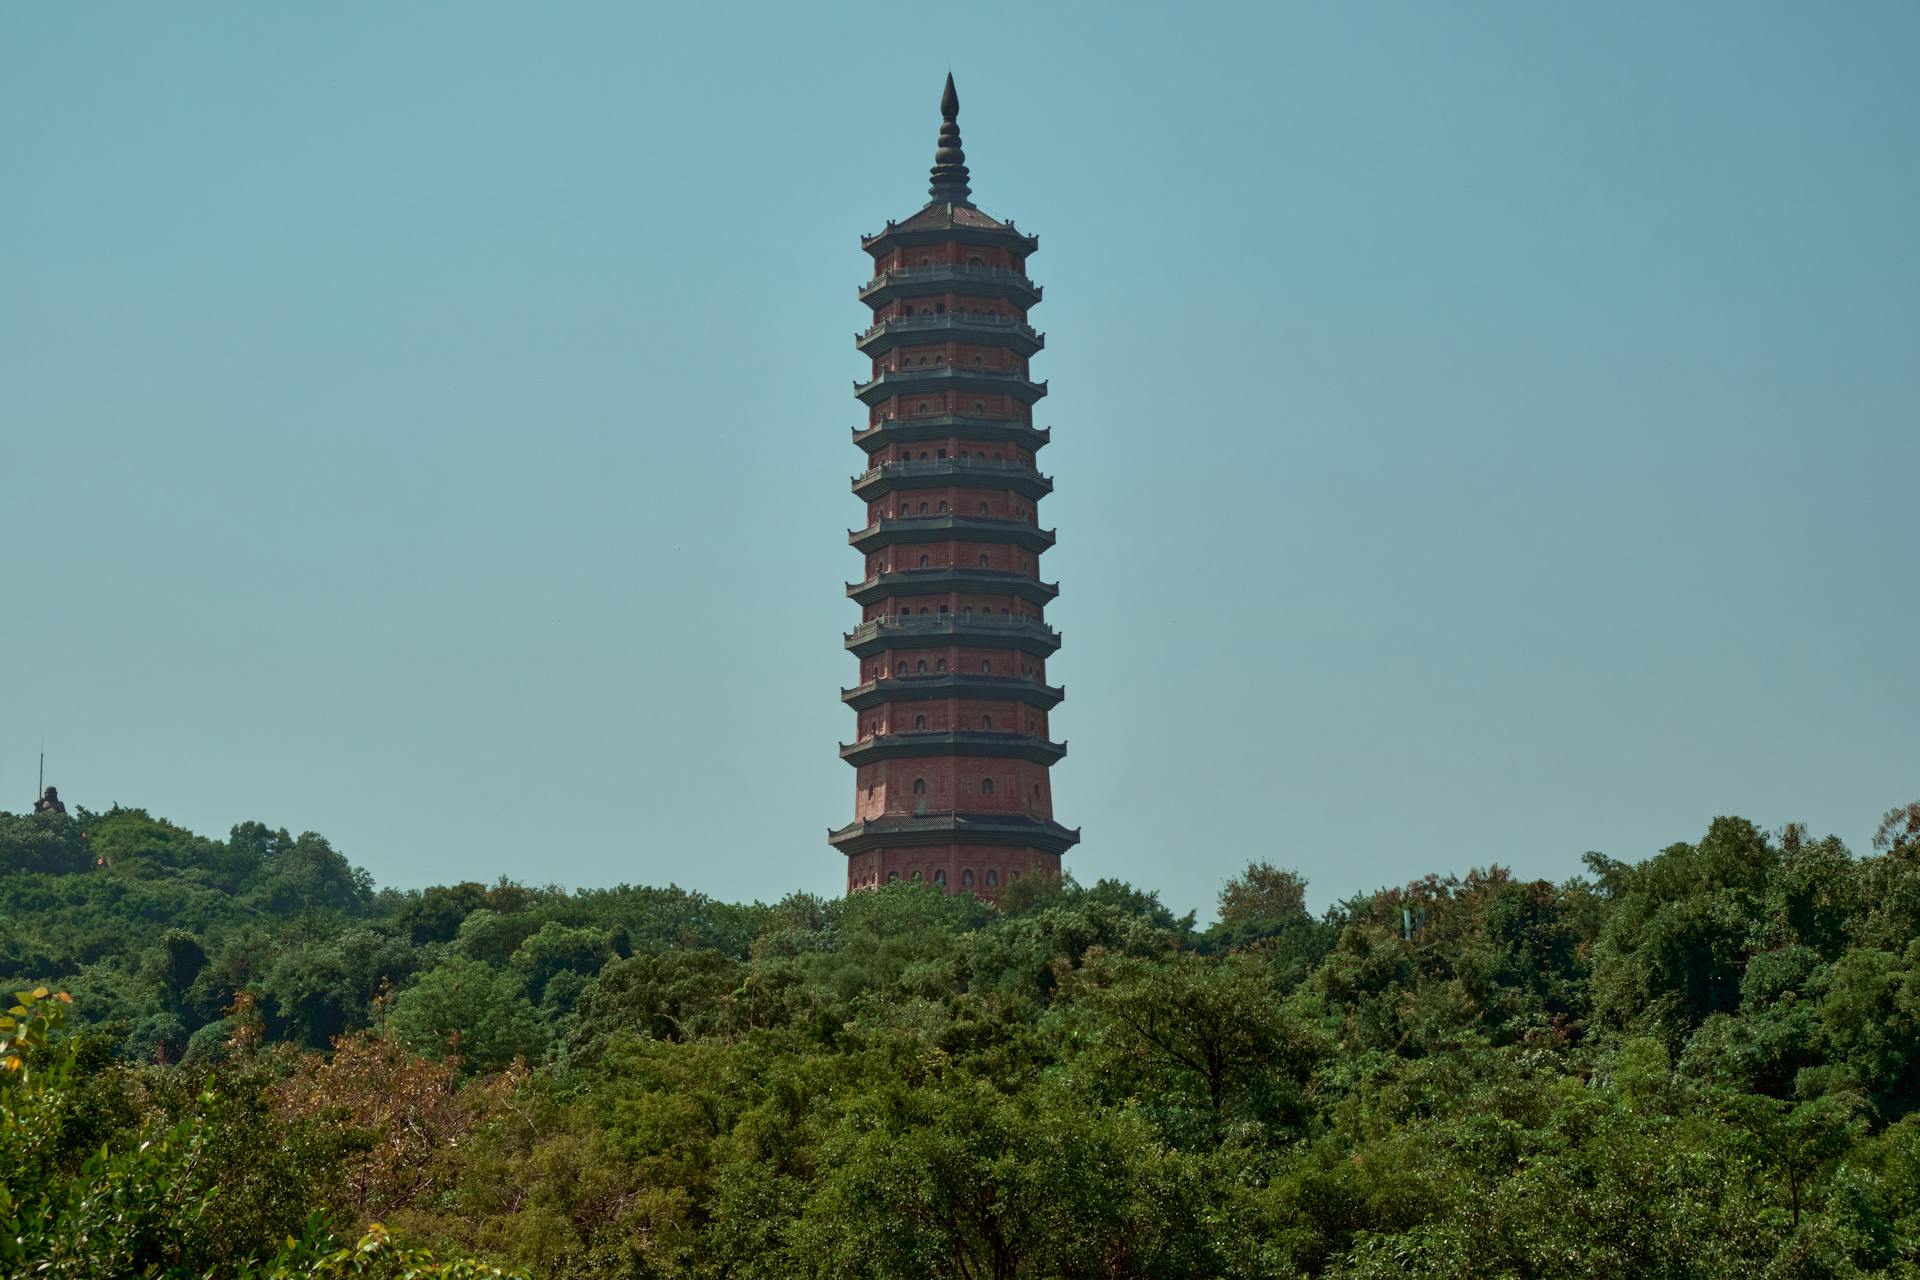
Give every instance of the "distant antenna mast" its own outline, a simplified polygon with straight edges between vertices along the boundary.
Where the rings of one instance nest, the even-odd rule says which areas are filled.
[[[39,756],[39,776],[37,789],[35,795],[36,802],[44,793],[44,738],[41,744]]]

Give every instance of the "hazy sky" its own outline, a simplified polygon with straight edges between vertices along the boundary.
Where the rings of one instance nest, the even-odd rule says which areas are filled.
[[[1116,875],[1208,915],[1221,880],[1255,857],[1302,868],[1316,900],[1490,862],[1561,879],[1589,848],[1637,859],[1730,813],[1836,832],[1862,851],[1881,811],[1919,796],[1920,474],[1920,9],[1910,4],[1368,5],[11,5],[0,24],[0,804],[26,806],[43,733],[53,782],[84,805],[134,804],[215,835],[245,818],[324,833],[385,885],[510,877],[575,886],[672,881],[732,899],[840,889],[844,865],[824,836],[852,816],[848,655],[851,495],[860,236],[923,203],[943,73],[955,70],[976,199],[1041,236],[1044,422],[1060,626],[1057,815],[1085,832],[1067,864],[1082,881]]]

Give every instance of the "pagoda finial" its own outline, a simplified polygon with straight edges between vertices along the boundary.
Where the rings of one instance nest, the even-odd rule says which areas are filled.
[[[957,120],[959,101],[951,72],[949,71],[941,101],[942,123],[931,175],[930,195],[935,201],[963,205],[971,205],[969,175]]]

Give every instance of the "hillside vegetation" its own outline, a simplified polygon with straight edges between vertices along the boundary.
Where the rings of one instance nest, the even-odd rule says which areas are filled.
[[[1296,875],[1259,862],[1223,887],[1218,920],[1203,930],[1127,884],[1021,881],[1001,908],[907,884],[843,898],[729,905],[671,887],[560,891],[505,882],[382,891],[322,838],[246,823],[213,840],[138,811],[0,817],[0,973],[21,996],[0,1024],[0,1272],[44,1276],[448,1276],[784,1278],[1241,1277],[1920,1277],[1920,804],[1889,815],[1869,856],[1791,827],[1772,836],[1736,817],[1635,864],[1589,854],[1587,876],[1557,886],[1490,869],[1355,896],[1315,917]]]

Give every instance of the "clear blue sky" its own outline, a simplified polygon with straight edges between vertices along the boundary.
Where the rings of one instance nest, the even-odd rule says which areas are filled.
[[[977,199],[1041,235],[1046,399],[1061,652],[1057,812],[1085,832],[1072,872],[1126,878],[1206,917],[1222,879],[1254,857],[1302,868],[1317,900],[1489,861],[1560,879],[1588,848],[1639,858],[1729,812],[1837,832],[1862,851],[1881,811],[1920,795],[1920,533],[1911,492],[1920,466],[1920,10],[1909,4],[656,6],[571,4],[67,6],[0,8],[0,751],[5,805],[27,804],[41,734],[63,793],[94,808],[121,801],[216,834],[244,818],[322,832],[387,885],[508,876],[572,886],[673,881],[733,899],[839,889],[843,865],[823,836],[852,815],[846,656],[853,423],[859,236],[923,202],[943,73],[955,70]]]

